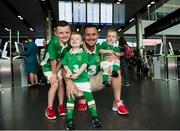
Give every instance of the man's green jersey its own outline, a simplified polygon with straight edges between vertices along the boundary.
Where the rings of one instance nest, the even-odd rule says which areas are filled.
[[[49,43],[48,42],[48,47],[46,51],[45,52],[45,56],[41,63],[43,71],[44,72],[48,71],[52,71],[51,65],[51,61],[53,60],[56,60],[57,63],[62,60],[63,56],[64,58],[65,53],[69,51],[70,48],[68,44],[67,44],[63,47],[62,47],[58,38],[56,37],[58,36],[53,35],[53,36]]]
[[[120,49],[118,45],[118,44],[115,43],[111,45],[109,44],[105,41],[106,42],[104,42],[100,45],[100,49],[108,50],[112,50],[114,52],[120,53]],[[109,56],[109,54],[103,54],[101,58],[103,62],[105,60],[106,56]]]
[[[100,57],[99,48],[99,44],[96,44],[95,47],[94,51],[92,52],[88,50],[85,44],[83,44],[83,47],[86,52],[88,55],[88,68],[87,68],[89,76],[93,76],[97,75],[97,74],[100,70]]]
[[[83,64],[88,64],[88,56],[86,52],[81,48],[81,50],[77,53],[75,53],[71,52],[71,50],[65,54],[64,58],[62,60],[62,65],[65,66],[69,66],[67,67],[71,70],[72,74],[76,74],[79,70]],[[77,79],[73,80],[74,82],[78,83],[85,82],[89,82],[89,78],[86,68],[80,75]]]

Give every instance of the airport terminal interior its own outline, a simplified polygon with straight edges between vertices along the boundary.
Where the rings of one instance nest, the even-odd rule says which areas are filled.
[[[122,78],[121,91],[121,99],[128,110],[129,114],[123,115],[113,111],[112,108],[114,98],[112,87],[104,87],[100,90],[92,93],[96,102],[97,111],[102,123],[102,127],[94,129],[89,109],[82,111],[78,110],[78,101],[75,102],[74,122],[77,130],[170,130],[180,130],[180,35],[180,0],[87,0],[15,0],[0,0],[0,81],[0,130],[66,130],[66,116],[58,116],[58,98],[56,94],[54,103],[54,107],[57,118],[53,120],[49,120],[45,115],[45,111],[48,103],[48,93],[50,86],[49,82],[44,75],[42,70],[41,63],[46,49],[44,42],[48,43],[51,39],[54,29],[56,23],[61,20],[67,21],[71,26],[73,30],[83,33],[85,25],[92,24],[97,27],[99,33],[98,44],[106,40],[106,32],[109,27],[114,27],[117,31],[119,37],[123,36],[129,46],[133,50],[134,54],[131,58],[122,57],[126,58],[127,62],[125,66],[121,64],[121,74]],[[36,38],[35,42],[38,49],[37,53],[39,70],[37,74],[38,78],[36,85],[30,86],[30,82],[25,71],[25,62],[26,58],[19,55],[26,50],[29,36],[33,36]],[[127,79],[127,71],[129,75]]]

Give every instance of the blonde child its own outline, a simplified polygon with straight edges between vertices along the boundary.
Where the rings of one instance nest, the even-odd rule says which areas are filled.
[[[70,43],[72,47],[65,55],[62,61],[62,64],[66,72],[65,77],[72,80],[76,86],[76,96],[80,96],[84,95],[86,99],[92,116],[92,120],[94,127],[100,127],[102,126],[96,110],[96,106],[95,101],[91,92],[90,82],[89,81],[89,77],[86,69],[87,67],[88,60],[88,56],[87,54],[80,46],[82,43],[82,39],[81,35],[77,32],[73,32],[70,39]],[[71,98],[67,100],[67,113],[66,128],[69,129],[75,129],[74,120],[74,105],[75,99]]]
[[[101,61],[100,66],[103,71],[103,85],[106,87],[110,86],[109,81],[109,74],[113,77],[118,77],[118,71],[120,68],[120,60],[118,59],[112,59],[111,55],[113,55],[113,54],[119,57],[120,57],[120,50],[117,42],[118,38],[118,36],[117,31],[113,28],[109,28],[107,31],[106,38],[107,40],[101,44],[99,52],[100,52],[101,56]]]

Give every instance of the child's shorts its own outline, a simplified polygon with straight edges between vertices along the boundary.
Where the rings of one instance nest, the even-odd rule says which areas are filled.
[[[110,62],[108,61],[102,61],[100,64],[100,68],[104,70],[104,69],[108,67],[112,67],[115,62],[115,60],[114,60]]]
[[[52,71],[45,71],[47,72],[43,72],[46,77],[49,82],[50,80],[51,75],[52,77]],[[60,69],[57,75],[59,79],[63,79],[62,74],[62,69]]]

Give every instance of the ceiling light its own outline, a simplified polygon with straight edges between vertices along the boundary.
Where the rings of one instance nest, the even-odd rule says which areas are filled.
[[[134,21],[134,18],[132,18],[128,21],[130,22]]]
[[[11,31],[7,28],[3,28],[7,31]]]
[[[80,0],[80,2],[84,2],[84,0]]]
[[[147,7],[150,7],[152,5],[148,4]]]
[[[21,20],[23,20],[22,16],[20,15],[16,16]]]
[[[122,0],[117,0],[120,2],[122,2]]]
[[[79,32],[79,28],[77,28],[77,32]]]
[[[34,29],[32,28],[28,28],[32,31],[34,31]]]
[[[99,28],[98,31],[99,33],[101,30],[101,28]]]
[[[118,29],[118,33],[119,32],[123,29],[119,28],[121,29]]]
[[[120,4],[120,2],[116,2],[116,4]]]
[[[155,4],[155,1],[153,1],[152,0],[151,5]]]
[[[47,0],[41,0],[43,2]]]

